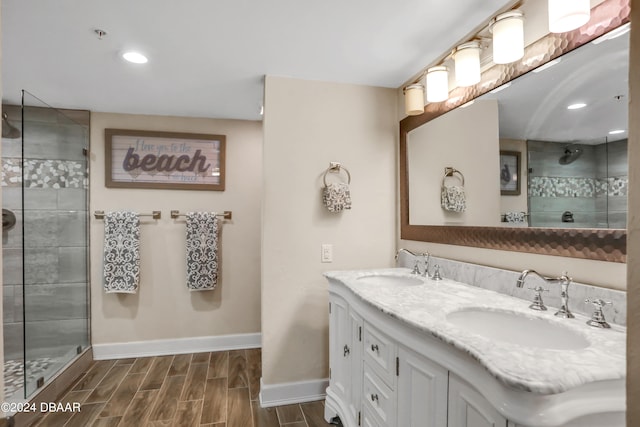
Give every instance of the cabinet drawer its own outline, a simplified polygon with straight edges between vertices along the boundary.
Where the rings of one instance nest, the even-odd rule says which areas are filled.
[[[364,341],[364,360],[369,362],[370,365],[386,383],[390,387],[394,388],[395,380],[395,366],[397,347],[387,336],[369,324],[365,322]]]
[[[378,424],[390,427],[394,427],[396,422],[396,399],[395,394],[365,362],[364,368],[363,394],[362,398],[365,410],[374,415],[378,420]]]

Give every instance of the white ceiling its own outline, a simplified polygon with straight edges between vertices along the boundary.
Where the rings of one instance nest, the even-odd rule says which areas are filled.
[[[349,0],[306,1],[302,0],[54,0],[2,0],[2,79],[3,103],[19,104],[21,89],[25,89],[55,107],[87,109],[95,111],[259,120],[263,94],[263,75],[275,75],[296,78],[397,88],[500,9],[513,1],[499,0]],[[119,58],[126,49],[138,49],[150,57],[147,65],[128,64]],[[109,34],[100,41],[94,33],[97,27]]]
[[[627,138],[628,134],[609,135],[609,131],[617,129],[628,130],[629,33],[597,44],[589,43],[563,56],[559,63],[538,73],[529,73],[513,81],[508,88],[494,94],[488,93],[481,99],[497,99],[499,107],[500,137],[521,140],[535,140],[594,144]],[[585,108],[567,111],[567,106],[579,102],[588,104]]]

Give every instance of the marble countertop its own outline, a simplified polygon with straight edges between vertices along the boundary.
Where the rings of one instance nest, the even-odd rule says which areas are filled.
[[[446,279],[435,281],[410,274],[410,270],[405,268],[386,269],[326,272],[325,276],[344,285],[365,302],[400,321],[425,332],[469,354],[481,364],[498,380],[515,389],[541,394],[555,394],[595,381],[624,379],[626,375],[626,328],[614,324],[611,329],[599,329],[586,325],[587,317],[578,314],[574,320],[554,317],[555,309],[541,312],[529,309],[529,301]],[[545,319],[576,331],[591,343],[588,347],[577,350],[555,350],[525,346],[493,340],[465,330],[447,321],[447,314],[467,308],[485,308],[491,310],[505,310]],[[397,275],[423,279],[424,285],[402,286],[383,282],[372,286],[357,278],[372,275]]]

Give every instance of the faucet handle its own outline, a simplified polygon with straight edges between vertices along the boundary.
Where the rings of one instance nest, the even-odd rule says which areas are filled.
[[[420,274],[419,267],[419,261],[416,257],[414,264],[413,270],[412,270],[411,274],[416,274],[416,275]]]
[[[607,305],[612,305],[612,302],[603,300],[599,298],[592,299],[588,298],[584,302],[593,304],[595,308],[593,313],[591,319],[586,322],[588,325],[599,328],[610,328],[610,325],[606,321],[603,313],[602,308]]]
[[[542,296],[542,292],[549,292],[549,290],[541,287],[542,286],[538,286],[534,288],[527,288],[535,292],[533,302],[529,306],[530,309],[541,311],[546,311],[547,309],[543,301]]]
[[[434,272],[431,278],[433,280],[437,281],[442,280],[442,278],[440,272],[440,267],[437,263],[434,267]]]

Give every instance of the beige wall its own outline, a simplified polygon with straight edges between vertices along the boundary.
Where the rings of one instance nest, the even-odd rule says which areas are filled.
[[[497,155],[499,149],[498,104],[496,100],[476,101],[468,107],[456,109],[410,132],[407,137],[408,167],[409,171],[410,224],[421,225],[439,225],[443,224],[460,225],[491,226],[499,225],[500,219],[499,163]],[[441,186],[445,167],[453,167],[463,174],[467,209],[463,213],[450,212],[443,209],[440,203]],[[446,178],[446,185],[462,185],[458,175]]]
[[[627,426],[640,426],[640,313],[637,309],[640,305],[640,158],[640,123],[637,119],[640,115],[640,28],[637,24],[640,20],[640,0],[631,0],[631,19],[634,24],[631,28],[630,71],[629,79],[630,87],[628,159],[629,163],[628,236],[627,313]]]
[[[397,177],[395,155],[398,142],[398,124],[396,118],[396,93],[394,89],[306,81],[267,76],[265,91],[264,144],[264,192],[262,230],[262,285],[263,383],[269,384],[328,378],[328,304],[327,283],[322,275],[323,271],[390,266],[393,260],[395,241],[395,197]],[[353,209],[337,214],[329,213],[321,204],[322,176],[331,161],[340,161],[350,172]],[[334,263],[320,263],[321,243],[333,244]]]
[[[260,226],[262,135],[261,122],[98,113],[91,113],[91,177],[90,181],[91,239],[91,311],[92,343],[96,344],[260,332]],[[227,135],[226,188],[225,192],[104,188],[104,128],[114,128],[220,134]],[[102,267],[104,222],[93,218],[93,211],[130,209],[142,213],[161,210],[163,219],[156,221],[143,217],[140,238],[141,268],[139,292],[134,295],[105,294],[102,290]],[[173,221],[168,214],[173,208],[184,212],[193,210],[214,211],[233,210],[233,220],[224,224],[221,233],[221,279],[215,291],[189,292],[185,284],[185,221]]]

